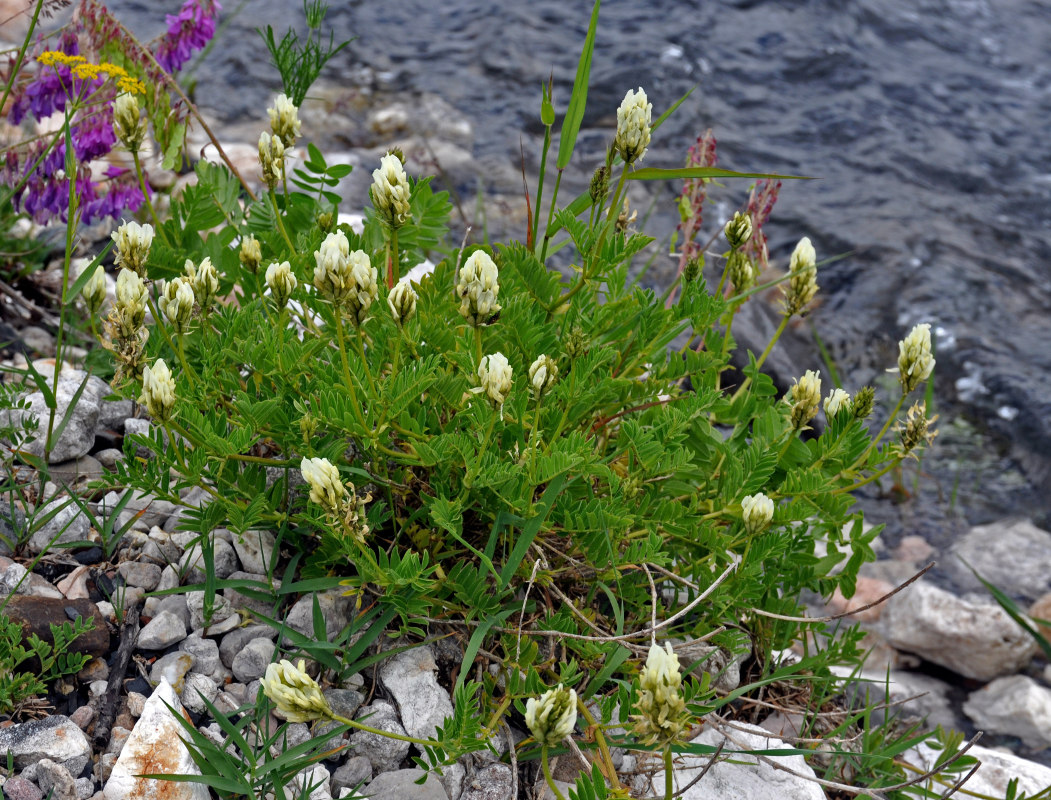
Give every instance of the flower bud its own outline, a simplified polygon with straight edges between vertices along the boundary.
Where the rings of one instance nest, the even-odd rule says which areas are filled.
[[[545,748],[558,746],[563,739],[572,734],[576,723],[577,713],[577,699],[576,692],[559,684],[557,688],[546,691],[538,698],[528,698],[526,705],[525,722],[537,743]]]
[[[541,355],[533,362],[529,368],[528,374],[534,397],[538,399],[552,387],[558,376],[558,367],[555,361],[546,355]]]
[[[116,286],[116,312],[118,333],[125,337],[131,337],[144,325],[148,294],[144,282],[134,271],[124,268],[118,275]]]
[[[301,124],[298,115],[298,109],[285,94],[281,93],[275,98],[274,105],[266,110],[270,119],[271,129],[275,137],[281,140],[284,149],[292,148],[300,134]]]
[[[264,132],[260,134],[258,147],[259,157],[262,173],[262,179],[268,190],[273,190],[284,177],[284,146],[280,138]]]
[[[617,128],[615,147],[627,166],[643,158],[650,141],[652,106],[648,101],[645,91],[640,87],[637,92],[628,90],[617,112]]]
[[[840,388],[835,388],[824,401],[824,407],[826,418],[830,420],[837,416],[840,412],[851,408],[851,399],[849,393]]]
[[[925,404],[918,402],[911,407],[907,413],[905,423],[897,428],[900,438],[900,452],[902,456],[911,455],[916,456],[914,451],[919,444],[931,445],[938,432],[930,430],[930,425],[937,421],[938,415],[927,418]]]
[[[110,235],[115,244],[115,264],[119,267],[131,270],[141,277],[145,277],[146,273],[145,267],[154,236],[154,228],[148,224],[141,225],[135,222],[122,222],[117,231]]]
[[[403,225],[409,217],[410,211],[409,199],[410,191],[408,180],[401,161],[396,155],[388,154],[381,159],[380,167],[372,173],[373,179],[371,194],[373,205],[380,217],[392,228],[397,228]]]
[[[218,275],[209,257],[205,257],[196,268],[191,260],[187,259],[184,266],[185,273],[193,287],[195,298],[202,309],[207,309],[210,303],[217,293],[219,286]]]
[[[270,291],[276,306],[279,310],[285,307],[293,291],[297,288],[298,283],[288,261],[278,263],[274,262],[269,265],[265,274],[265,282]]]
[[[575,325],[567,335],[564,342],[563,349],[567,357],[572,361],[574,361],[588,353],[591,343],[591,339],[581,326]]]
[[[331,718],[333,712],[316,681],[305,672],[303,659],[299,661],[298,667],[283,659],[278,663],[268,664],[265,674],[260,683],[265,694],[276,707],[277,713],[289,722],[296,723]]]
[[[728,254],[727,275],[733,286],[735,293],[739,294],[745,292],[755,284],[756,273],[752,261],[746,253],[735,248]]]
[[[654,642],[649,651],[646,663],[639,676],[639,689],[636,707],[639,713],[634,716],[636,733],[648,744],[666,744],[674,740],[686,726],[685,704],[681,689],[681,677],[678,658],[668,642],[663,649]]]
[[[145,121],[141,120],[138,101],[134,93],[129,92],[118,95],[114,102],[113,113],[113,126],[115,135],[128,150],[134,153],[138,151],[143,141],[146,131]]]
[[[752,235],[752,223],[751,216],[737,211],[734,216],[724,227],[724,233],[731,249],[736,250],[744,246],[750,239]]]
[[[166,283],[158,303],[160,311],[172,325],[176,333],[180,335],[187,333],[192,316],[195,300],[195,294],[191,283],[188,278],[180,276]]]
[[[791,416],[792,423],[795,429],[799,430],[811,419],[816,415],[821,402],[821,382],[819,372],[808,370],[788,391],[786,398],[793,406]]]
[[[482,357],[477,371],[480,390],[486,394],[497,408],[502,406],[513,385],[513,372],[506,357],[500,352]]]
[[[401,327],[415,315],[418,296],[408,280],[401,280],[388,295],[387,301],[394,320]]]
[[[898,364],[899,380],[903,390],[903,394],[907,394],[913,390],[922,382],[930,377],[936,362],[932,355],[930,331],[930,326],[927,322],[915,326],[906,338],[899,343],[899,355]]]
[[[689,284],[696,280],[701,274],[704,262],[703,253],[694,258],[690,258],[684,266],[682,274],[682,280],[684,284]]]
[[[496,301],[499,290],[497,266],[486,252],[480,249],[474,251],[460,269],[455,293],[461,300],[459,311],[472,326],[489,325],[502,308]]]
[[[171,417],[175,401],[175,383],[167,366],[163,359],[158,359],[152,367],[146,366],[143,371],[143,389],[138,401],[145,406],[148,413],[158,422],[165,422]]]
[[[602,203],[609,192],[610,174],[610,170],[608,166],[603,165],[596,169],[591,179],[589,187],[589,194],[592,201],[593,205],[601,207]]]
[[[254,236],[250,236],[242,240],[239,253],[239,259],[242,266],[252,274],[256,274],[261,264],[262,256],[260,243]]]
[[[357,250],[350,253],[348,261],[350,284],[350,291],[345,303],[345,307],[353,322],[360,326],[366,321],[370,307],[378,296],[377,271],[371,262],[369,255],[365,251]]]
[[[783,289],[785,293],[785,314],[789,316],[799,313],[810,303],[819,288],[816,281],[816,253],[808,237],[804,237],[797,245],[790,259],[790,273],[788,286]]]
[[[92,275],[82,289],[82,296],[88,308],[90,314],[93,316],[99,313],[106,299],[107,291],[105,276],[105,271],[102,265],[98,265]]]
[[[310,487],[309,500],[322,506],[327,512],[336,513],[340,508],[346,489],[341,481],[338,469],[326,458],[303,458],[301,464],[301,471],[304,479]]]
[[[875,389],[871,386],[866,386],[859,390],[856,394],[852,402],[851,411],[854,418],[859,420],[867,418],[873,412],[875,397]]]
[[[745,496],[742,500],[742,515],[746,531],[753,535],[765,529],[772,520],[774,512],[774,503],[768,496],[761,492],[754,495]]]

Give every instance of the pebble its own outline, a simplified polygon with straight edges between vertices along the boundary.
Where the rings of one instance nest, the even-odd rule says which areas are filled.
[[[266,530],[250,530],[245,532],[243,536],[235,537],[232,542],[243,569],[247,572],[265,575],[269,573],[277,537],[273,532]]]
[[[414,800],[450,800],[439,779],[434,773],[425,773],[419,769],[404,769],[381,773],[369,783],[365,790],[365,795],[372,800],[403,800],[410,797]],[[421,785],[416,782],[426,775],[426,779]]]
[[[37,520],[46,520],[33,534],[28,543],[29,550],[34,554],[38,554],[49,548],[88,540],[90,525],[88,518],[69,495],[51,498],[37,509]]]
[[[231,667],[234,677],[244,683],[263,677],[268,666],[274,659],[274,654],[276,647],[275,642],[267,638],[256,638],[247,643],[234,658]]]
[[[350,747],[353,753],[366,757],[370,762],[376,775],[398,768],[409,751],[411,743],[359,730],[354,732],[350,738]],[[376,729],[405,735],[406,731],[400,722],[393,706],[385,701],[378,700],[360,709],[357,719]]]
[[[401,722],[407,732],[414,738],[428,739],[435,737],[437,727],[454,714],[448,691],[437,683],[437,668],[431,648],[425,644],[397,654],[383,663],[380,669],[380,679],[398,704]]]
[[[66,716],[53,715],[0,729],[0,752],[9,753],[16,767],[22,769],[45,758],[49,759],[64,766],[72,775],[79,775],[89,761],[92,753],[91,744],[82,730]]]
[[[971,693],[963,707],[964,711],[974,722],[977,728],[1020,738],[1029,748],[1044,749],[1051,746],[1051,690],[1024,675],[1013,675],[994,680],[978,691]]]
[[[182,692],[184,684],[184,678],[194,665],[194,658],[191,654],[184,652],[172,652],[160,658],[153,664],[150,674],[150,683],[155,686],[166,683],[172,686],[176,692]]]
[[[161,611],[139,631],[137,645],[138,649],[153,650],[162,650],[185,639],[187,635],[187,628],[185,622],[177,615],[169,611]]]
[[[251,641],[260,637],[272,639],[276,639],[277,632],[268,625],[256,624],[234,630],[226,634],[220,642],[219,647],[220,659],[225,666],[232,669],[234,659],[241,650]]]
[[[42,792],[50,796],[51,800],[78,800],[76,784],[73,775],[63,766],[45,758],[38,762],[37,783]]]
[[[332,792],[338,796],[346,789],[356,789],[362,784],[370,780],[373,774],[372,765],[366,757],[360,756],[352,756],[332,773],[331,780]]]
[[[118,571],[128,585],[141,588],[148,592],[156,589],[160,581],[162,570],[161,566],[156,564],[133,561],[125,561],[118,566]]]

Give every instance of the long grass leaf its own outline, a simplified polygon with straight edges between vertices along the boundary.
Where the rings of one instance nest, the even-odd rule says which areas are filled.
[[[586,39],[580,58],[572,93],[562,128],[556,165],[559,170],[563,169],[569,164],[582,121],[586,104],[600,5],[601,0],[596,0],[593,9]]]
[[[651,167],[646,167],[629,172],[627,176],[627,180],[655,180],[713,178],[742,178],[780,180],[813,180],[814,177],[760,173],[744,173],[713,167],[686,167],[670,169]]]

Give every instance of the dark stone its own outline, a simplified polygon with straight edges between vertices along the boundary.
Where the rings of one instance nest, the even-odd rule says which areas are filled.
[[[128,693],[135,692],[142,694],[148,697],[153,694],[153,688],[145,678],[138,676],[125,684],[125,689]]]
[[[94,657],[106,654],[110,651],[110,633],[103,617],[96,605],[88,599],[47,598],[25,595],[11,595],[5,610],[6,615],[22,627],[25,637],[34,634],[52,645],[54,641],[49,624],[60,624],[71,621],[70,615],[93,618],[93,629],[74,640],[70,647],[70,652],[87,654]]]
[[[96,564],[104,560],[104,551],[99,546],[95,546],[82,550],[73,553],[73,557],[80,565],[91,565]]]

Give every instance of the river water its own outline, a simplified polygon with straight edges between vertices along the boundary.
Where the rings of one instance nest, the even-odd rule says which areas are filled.
[[[719,141],[719,165],[731,169],[811,175],[821,180],[787,183],[768,227],[771,256],[783,264],[799,236],[810,235],[821,258],[846,255],[820,270],[821,304],[794,336],[809,345],[795,367],[821,368],[812,332],[827,345],[847,389],[883,380],[883,398],[895,398],[883,370],[896,361],[896,342],[917,322],[930,321],[936,330],[938,362],[935,397],[942,433],[919,470],[908,468],[896,503],[874,490],[862,500],[872,520],[887,522],[891,537],[920,532],[940,549],[967,526],[1010,515],[1031,516],[1047,527],[1051,492],[1051,166],[1051,58],[1051,17],[1043,0],[759,0],[610,2],[602,7],[589,98],[578,154],[583,162],[567,182],[581,187],[611,138],[617,106],[627,88],[645,86],[657,115],[694,85],[695,92],[655,137],[645,166],[679,166],[695,136],[712,126]],[[358,38],[332,61],[321,83],[343,87],[368,73],[390,94],[440,96],[473,125],[471,148],[482,177],[491,168],[519,170],[521,140],[531,178],[537,170],[539,84],[553,73],[557,109],[564,112],[591,6],[577,0],[495,1],[363,0],[333,4],[327,20],[337,39]],[[271,22],[279,34],[302,19],[297,4],[283,0],[247,0],[196,74],[199,104],[230,124],[262,114],[280,83],[253,28]],[[160,31],[156,2],[118,0],[110,5],[143,36]],[[676,186],[651,187],[650,198],[657,201],[648,229],[665,237],[674,227]],[[723,213],[747,196],[743,183],[719,193]],[[670,274],[660,260],[647,279],[666,282]]]

